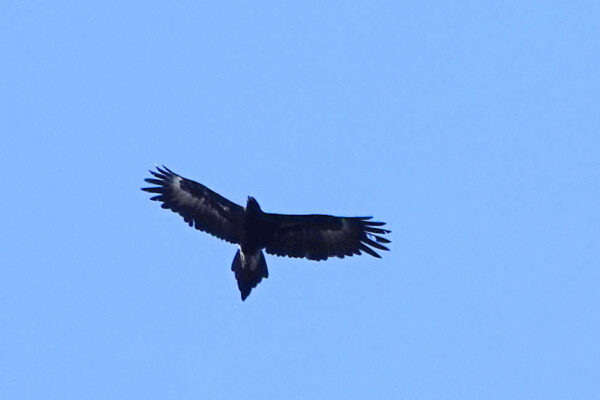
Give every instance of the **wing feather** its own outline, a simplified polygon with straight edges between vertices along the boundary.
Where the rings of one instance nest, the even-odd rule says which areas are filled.
[[[169,209],[183,217],[184,221],[195,228],[232,243],[240,243],[243,213],[243,208],[216,193],[200,183],[182,177],[164,166],[162,168],[156,167],[156,171],[148,171],[155,177],[145,179],[145,181],[157,186],[142,188],[145,192],[157,194],[149,199],[162,202],[161,207],[165,209]]]
[[[379,258],[381,257],[371,247],[384,251],[389,249],[380,243],[391,243],[388,239],[378,235],[390,233],[390,231],[382,228],[374,228],[374,226],[384,226],[385,222],[373,222],[368,220],[372,217],[339,217],[327,215],[294,215],[272,214],[265,213],[265,217],[272,228],[272,234],[265,248],[266,252],[273,255],[322,260],[336,256],[342,258],[346,256],[360,255],[361,251]]]

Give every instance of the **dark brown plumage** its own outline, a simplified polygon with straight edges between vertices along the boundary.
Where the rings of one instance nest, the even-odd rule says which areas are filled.
[[[383,236],[391,231],[380,228],[386,223],[370,221],[371,217],[339,217],[328,215],[293,215],[264,213],[255,198],[249,197],[245,208],[228,200],[201,184],[182,177],[163,166],[156,171],[149,171],[155,177],[144,180],[156,186],[141,189],[156,195],[150,199],[162,202],[161,207],[177,212],[190,226],[240,246],[232,265],[243,301],[262,279],[268,277],[268,272],[262,249],[271,255],[305,258],[312,260],[325,260],[330,257],[341,257],[359,255],[364,252],[378,258],[381,256],[374,250],[390,250],[384,245],[391,242]]]

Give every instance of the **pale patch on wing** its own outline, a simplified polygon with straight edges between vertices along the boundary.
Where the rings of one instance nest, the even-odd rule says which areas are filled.
[[[196,209],[202,209],[206,212],[208,212],[221,219],[221,216],[217,210],[212,207],[210,203],[205,203],[205,199],[208,197],[203,197],[199,198],[194,196],[185,190],[181,188],[182,177],[178,176],[174,176],[170,182],[170,184],[173,190],[173,201],[180,205],[185,205],[190,206]],[[223,206],[226,212],[228,208]],[[207,192],[202,194],[207,195]]]
[[[329,240],[332,241],[343,240],[347,233],[347,229],[349,228],[349,224],[347,219],[343,218],[345,219],[342,219],[342,228],[333,230],[334,229],[327,229],[322,231],[324,237]]]

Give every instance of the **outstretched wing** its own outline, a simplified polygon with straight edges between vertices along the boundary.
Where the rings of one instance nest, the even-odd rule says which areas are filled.
[[[346,256],[359,255],[364,252],[380,259],[380,255],[371,248],[382,250],[390,250],[381,243],[390,243],[390,241],[380,235],[386,234],[391,231],[379,228],[386,223],[369,221],[370,217],[340,217],[325,215],[293,215],[271,214],[266,213],[265,217],[269,223],[272,231],[269,242],[265,248],[266,252],[273,255],[322,260],[335,256],[342,258]]]
[[[157,186],[142,188],[144,191],[158,194],[150,199],[164,203],[160,206],[178,213],[191,226],[232,243],[239,243],[241,235],[243,208],[214,192],[202,184],[182,177],[163,166],[163,168],[156,167],[158,172],[149,171],[156,179],[150,178],[144,180]]]

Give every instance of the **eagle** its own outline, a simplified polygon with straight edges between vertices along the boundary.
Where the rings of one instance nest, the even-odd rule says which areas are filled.
[[[144,180],[154,186],[141,189],[154,195],[150,200],[162,202],[161,207],[177,213],[192,227],[239,246],[232,263],[231,269],[234,273],[243,302],[263,278],[268,278],[268,271],[263,250],[272,255],[307,259],[317,261],[335,257],[343,258],[347,256],[359,255],[363,252],[378,258],[382,258],[374,249],[387,251],[390,240],[382,236],[392,231],[380,227],[386,223],[371,221],[372,217],[344,217],[317,214],[301,215],[276,214],[263,212],[255,198],[249,196],[245,207],[236,204],[199,183],[179,175],[164,166],[149,171],[153,177]]]

